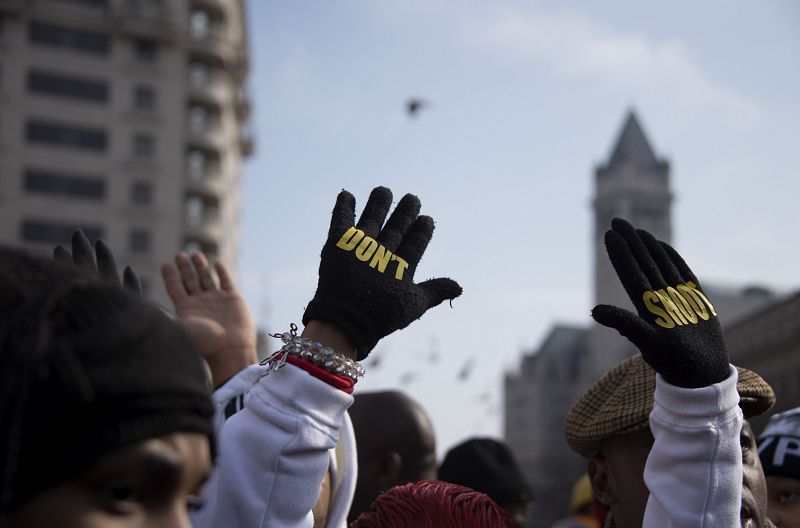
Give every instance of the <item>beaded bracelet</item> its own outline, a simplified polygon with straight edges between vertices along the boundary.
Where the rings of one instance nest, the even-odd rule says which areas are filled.
[[[273,373],[283,367],[290,355],[295,356],[312,363],[331,373],[348,378],[355,381],[365,373],[363,367],[358,363],[340,353],[335,352],[332,348],[323,345],[308,338],[303,338],[297,335],[297,326],[292,322],[289,332],[268,334],[272,337],[280,339],[284,343],[283,347],[260,362],[261,366],[266,364]]]

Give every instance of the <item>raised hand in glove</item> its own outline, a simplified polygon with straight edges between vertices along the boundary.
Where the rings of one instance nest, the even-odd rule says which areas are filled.
[[[592,311],[593,318],[600,324],[615,329],[637,346],[646,362],[670,384],[687,388],[704,387],[724,380],[730,373],[728,353],[716,312],[703,292],[697,279],[680,255],[668,244],[658,241],[648,232],[636,229],[624,220],[615,217],[612,221],[612,229],[605,233],[605,243],[611,261],[625,289],[637,310],[638,315],[614,306],[598,305]]]
[[[110,249],[102,239],[97,240],[93,251],[89,240],[81,229],[73,233],[71,243],[72,253],[59,244],[55,247],[53,253],[53,260],[63,264],[75,266],[91,275],[95,275],[101,279],[120,284],[120,279],[116,262],[113,254]],[[144,296],[142,286],[138,276],[130,266],[126,266],[123,273],[122,285],[124,289],[140,297]]]
[[[408,194],[402,198],[389,218],[384,224],[392,202],[392,192],[384,187],[378,187],[373,190],[357,224],[355,220],[355,200],[352,194],[343,190],[338,196],[333,212],[328,237],[321,254],[318,288],[303,317],[304,325],[313,320],[325,321],[342,329],[357,347],[357,360],[363,360],[381,338],[408,325],[436,305],[460,295],[463,289],[450,278],[438,278],[419,283],[413,282],[416,268],[432,236],[434,225],[432,218],[419,214],[421,204],[416,196]]]

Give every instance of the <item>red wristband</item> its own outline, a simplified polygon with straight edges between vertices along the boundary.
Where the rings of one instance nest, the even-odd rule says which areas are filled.
[[[304,370],[313,376],[348,394],[352,394],[354,389],[355,381],[347,377],[336,375],[321,368],[313,363],[297,357],[293,355],[289,355],[286,362]]]

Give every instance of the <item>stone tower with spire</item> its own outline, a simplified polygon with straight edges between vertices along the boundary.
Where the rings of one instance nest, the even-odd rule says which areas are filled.
[[[669,163],[656,155],[647,139],[635,113],[630,110],[608,161],[596,168],[593,208],[594,216],[594,227],[593,231],[595,304],[604,303],[634,309],[618,279],[608,258],[603,240],[605,231],[609,229],[612,217],[621,217],[631,222],[634,226],[648,230],[657,238],[669,242],[671,238],[671,205],[673,197],[669,185]],[[590,344],[592,365],[587,374],[589,379],[595,380],[611,366],[636,352],[635,348],[615,331],[596,325],[591,332]]]

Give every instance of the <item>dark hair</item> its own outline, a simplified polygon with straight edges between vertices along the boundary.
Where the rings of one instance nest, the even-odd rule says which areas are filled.
[[[511,528],[516,526],[513,520],[487,495],[462,486],[441,481],[418,481],[392,488],[378,496],[368,511],[363,513],[351,524],[349,528]]]
[[[206,433],[211,437],[213,408],[202,362],[185,333],[164,314],[114,285],[83,274],[79,270],[0,246],[0,424],[0,518],[34,496],[85,469],[102,456],[127,445],[179,431]]]

